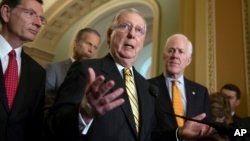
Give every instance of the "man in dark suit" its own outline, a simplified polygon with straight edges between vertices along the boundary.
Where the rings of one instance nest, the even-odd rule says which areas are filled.
[[[43,120],[44,92],[45,86],[45,70],[29,56],[21,50],[23,43],[33,41],[41,26],[46,23],[46,22],[43,16],[42,0],[2,0],[1,5],[1,18],[2,28],[0,36],[0,55],[1,59],[0,72],[0,141],[32,141],[41,139]]]
[[[155,137],[162,136],[175,136],[175,132],[157,132],[156,128],[155,107],[155,103],[157,96],[157,91],[135,70],[133,66],[141,50],[142,50],[146,32],[146,24],[144,20],[137,10],[133,9],[122,9],[115,17],[108,31],[108,35],[107,40],[109,45],[110,53],[103,58],[99,59],[82,61],[74,63],[71,67],[64,82],[59,90],[59,94],[55,104],[47,117],[48,129],[52,134],[57,135],[57,140],[72,140],[103,141],[149,141],[153,140],[151,134]],[[197,131],[208,132],[204,125],[196,123],[190,122],[186,125],[189,129],[191,125],[197,127],[197,130],[189,130],[195,137]],[[201,119],[201,117],[196,118]]]
[[[220,93],[224,95],[228,100],[230,105],[231,111],[232,121],[232,125],[238,128],[239,129],[246,129],[248,133],[248,135],[244,135],[243,137],[236,137],[232,135],[231,136],[232,140],[239,141],[246,141],[250,140],[250,133],[249,135],[250,129],[250,117],[246,117],[244,118],[240,117],[236,114],[236,110],[237,108],[240,104],[241,91],[240,91],[239,87],[234,84],[229,83],[227,84],[226,84],[221,88]]]
[[[240,90],[236,85],[232,84],[226,84],[221,88],[220,92],[221,90],[221,94],[225,95],[227,97],[230,104],[231,111],[233,122],[236,122],[240,120],[240,117],[236,115],[236,110],[237,108],[240,104],[240,98],[241,94]]]
[[[180,132],[182,128],[184,120],[179,118],[179,119],[174,116],[174,114],[188,117],[192,118],[200,114],[204,113],[206,114],[206,118],[210,118],[210,107],[208,93],[207,89],[203,86],[197,83],[193,82],[189,80],[184,77],[184,72],[185,68],[189,65],[191,61],[192,49],[192,45],[190,41],[189,41],[187,37],[181,34],[174,34],[168,38],[165,46],[163,55],[165,68],[165,72],[158,76],[149,80],[153,84],[159,88],[159,100],[157,103],[157,112],[159,120],[159,125],[161,129],[169,128],[170,129],[177,129],[179,126]],[[173,81],[177,81],[177,88],[180,92],[179,95],[180,99],[178,104],[182,105],[175,105],[176,101],[178,102],[175,98],[173,86],[174,85]],[[182,112],[177,113],[180,106]],[[180,124],[176,121],[179,120]]]
[[[46,92],[45,90],[46,96],[45,107],[47,108],[51,107],[54,102],[55,96],[67,73],[67,72],[71,65],[75,60],[90,59],[95,57],[97,53],[99,42],[100,44],[100,35],[95,29],[89,28],[84,28],[80,30],[79,30],[75,38],[73,45],[73,57],[67,59],[63,61],[50,64],[47,65],[46,70]]]

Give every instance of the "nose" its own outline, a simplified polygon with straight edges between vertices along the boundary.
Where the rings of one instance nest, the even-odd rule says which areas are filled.
[[[173,50],[173,52],[171,54],[172,57],[175,58],[179,57],[179,52],[177,50]]]
[[[39,28],[42,26],[42,20],[38,17],[36,17],[35,19],[34,17],[33,24]]]
[[[135,28],[130,28],[132,29],[128,31],[128,33],[127,37],[130,38],[134,38],[136,33],[135,32]]]

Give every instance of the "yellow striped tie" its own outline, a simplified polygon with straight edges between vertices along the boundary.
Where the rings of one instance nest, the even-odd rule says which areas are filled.
[[[137,92],[135,86],[134,79],[131,73],[131,70],[128,68],[124,68],[124,75],[125,79],[126,91],[128,95],[130,103],[132,110],[135,123],[137,132],[138,134],[139,128],[139,116],[138,103]]]
[[[174,80],[172,86],[172,99],[174,111],[176,115],[184,116],[182,115],[184,115],[183,104],[181,98],[181,93],[177,85],[178,81],[176,80]],[[182,127],[184,124],[184,120],[182,118],[176,117],[177,122],[178,126],[178,127]]]

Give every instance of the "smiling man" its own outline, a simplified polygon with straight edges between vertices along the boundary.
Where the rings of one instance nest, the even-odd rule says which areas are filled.
[[[43,121],[44,91],[45,87],[45,70],[36,62],[32,58],[22,51],[22,47],[24,43],[33,41],[40,29],[47,22],[43,16],[42,0],[2,0],[1,5],[1,18],[2,28],[0,36],[0,56],[1,60],[0,71],[0,141],[30,141],[34,140],[38,141],[41,140]]]

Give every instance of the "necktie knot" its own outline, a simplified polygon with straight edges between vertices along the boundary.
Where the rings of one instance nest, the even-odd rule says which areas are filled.
[[[15,50],[11,50],[13,51],[10,51],[8,55],[9,55],[10,58],[15,58],[16,57],[16,53]]]
[[[172,81],[173,85],[174,86],[178,86],[178,80],[174,80]]]
[[[132,74],[130,68],[124,68],[123,70],[124,76],[132,76]]]

